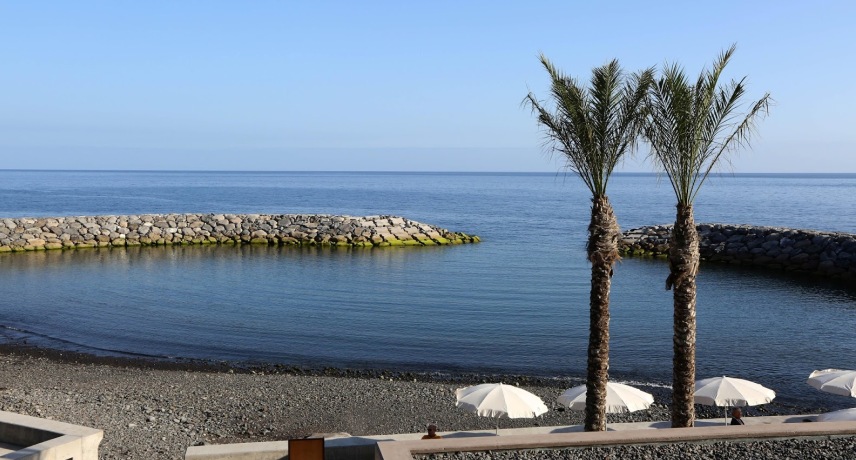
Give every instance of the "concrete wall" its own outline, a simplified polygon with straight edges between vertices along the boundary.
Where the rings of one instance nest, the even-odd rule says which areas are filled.
[[[457,244],[478,242],[480,238],[395,216],[373,216],[363,217],[320,215],[210,214],[168,214],[162,215],[89,216],[65,217],[17,218],[0,219],[0,252],[11,252],[54,249],[69,249],[94,247],[193,244],[250,244],[289,245],[323,245],[356,247]]]
[[[103,437],[103,431],[96,429],[50,420],[3,411],[0,411],[0,458],[22,460],[98,460],[98,447]]]
[[[185,455],[185,460],[285,460],[289,458],[288,441],[271,441],[267,442],[243,443],[216,445],[192,446],[187,449]],[[355,437],[325,439],[325,460],[370,460],[374,458],[375,451],[378,440],[373,438]]]
[[[603,446],[618,444],[651,443],[657,438],[672,442],[708,442],[718,439],[747,440],[795,436],[813,436],[856,432],[856,422],[845,422],[841,426],[834,422],[814,423],[802,423],[816,420],[816,414],[793,416],[766,416],[745,418],[746,425],[737,430],[724,424],[723,417],[696,420],[695,428],[672,429],[670,421],[636,422],[609,424],[609,432],[583,432],[583,425],[561,426],[546,426],[493,430],[478,430],[454,432],[441,432],[442,439],[425,441],[421,439],[424,433],[412,433],[350,437],[345,433],[325,438],[325,460],[369,460],[373,459],[398,460],[421,458],[436,452],[505,450],[530,450],[544,448]],[[288,460],[287,440],[263,442],[197,446],[188,447],[184,460]]]
[[[759,227],[743,225],[713,224],[698,224],[701,260],[716,262],[760,266],[773,269],[814,274],[836,279],[856,280],[856,234],[826,232],[775,227]],[[620,245],[623,255],[637,255],[666,257],[671,225],[641,227],[624,232]]]
[[[520,458],[548,458],[551,449],[584,449],[588,447],[607,447],[619,445],[638,445],[676,443],[692,443],[707,444],[720,441],[737,442],[764,440],[778,440],[840,436],[850,436],[856,433],[856,421],[842,422],[802,423],[784,423],[734,427],[725,425],[685,428],[624,430],[620,431],[574,432],[526,435],[442,439],[429,442],[413,441],[377,442],[374,460],[400,460],[429,459],[433,453],[482,452],[482,458],[491,458],[490,452],[508,450],[520,451]],[[792,452],[793,456],[820,457],[822,453]],[[752,451],[746,450],[744,458],[754,458]]]

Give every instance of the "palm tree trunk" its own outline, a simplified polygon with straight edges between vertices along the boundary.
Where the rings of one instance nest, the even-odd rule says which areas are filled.
[[[619,260],[618,243],[620,232],[611,204],[606,196],[593,197],[592,211],[587,249],[589,259],[592,264],[590,299],[590,329],[587,366],[585,422],[584,427],[585,431],[606,431],[606,386],[608,379],[609,357],[609,299],[613,264]]]
[[[670,274],[666,283],[666,289],[674,288],[673,382],[673,391],[671,412],[672,416],[672,427],[692,427],[695,420],[694,403],[696,326],[696,277],[699,265],[699,239],[694,220],[692,206],[679,204],[677,208],[677,216],[670,240],[669,256]]]

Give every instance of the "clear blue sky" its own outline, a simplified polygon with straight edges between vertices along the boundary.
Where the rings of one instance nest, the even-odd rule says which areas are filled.
[[[566,72],[587,80],[590,69],[616,57],[629,71],[670,62],[681,62],[692,76],[735,41],[739,48],[728,69],[727,78],[749,77],[749,96],[753,101],[769,91],[776,102],[769,117],[761,123],[752,148],[732,160],[735,172],[856,172],[856,25],[856,1],[842,1],[594,2],[546,1],[520,2],[488,1],[234,1],[54,2],[0,1],[0,169],[83,169],[557,171],[561,163],[542,154],[542,133],[521,101],[528,91],[547,97],[547,78],[536,57],[541,51]],[[649,171],[644,161],[630,161],[624,171]]]

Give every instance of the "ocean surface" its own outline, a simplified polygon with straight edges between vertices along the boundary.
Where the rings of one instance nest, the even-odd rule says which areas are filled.
[[[480,236],[483,243],[448,247],[352,249],[224,246],[76,250],[0,255],[0,339],[91,353],[437,372],[478,372],[585,378],[590,270],[583,253],[590,210],[589,193],[575,176],[566,174],[265,172],[105,172],[0,170],[0,217],[167,213],[314,213],[360,215],[396,215]],[[726,375],[753,380],[776,390],[782,403],[839,408],[854,406],[852,399],[824,394],[804,384],[811,370],[827,368],[856,368],[856,287],[814,278],[726,266],[703,265],[698,281],[698,378]],[[856,175],[775,175],[739,174],[710,177],[695,205],[697,222],[741,223],[856,233]],[[668,269],[663,260],[627,258],[616,267],[611,302],[611,379],[669,385],[671,379],[672,333],[672,295],[663,288]],[[674,221],[674,197],[668,181],[651,174],[618,174],[610,180],[610,196],[622,229]]]

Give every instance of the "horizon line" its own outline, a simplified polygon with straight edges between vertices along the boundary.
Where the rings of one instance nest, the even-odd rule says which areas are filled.
[[[527,171],[441,171],[399,170],[286,170],[224,169],[93,169],[44,169],[22,168],[0,168],[0,172],[86,172],[159,173],[302,173],[377,174],[453,174],[457,175],[470,174],[538,174],[577,175],[571,171],[545,171],[541,170]],[[856,175],[856,172],[711,172],[710,176],[783,175],[820,175],[839,176]],[[616,171],[612,175],[665,175],[661,172],[650,171]]]

